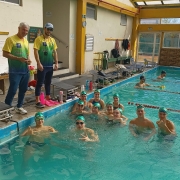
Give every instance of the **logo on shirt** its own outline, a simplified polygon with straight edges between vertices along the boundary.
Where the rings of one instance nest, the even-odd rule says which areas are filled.
[[[21,44],[20,43],[16,43],[16,46],[17,48],[21,48]]]
[[[43,42],[43,46],[47,46],[47,43],[45,42]]]

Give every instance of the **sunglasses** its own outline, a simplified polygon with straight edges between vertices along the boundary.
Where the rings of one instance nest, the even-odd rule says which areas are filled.
[[[53,31],[53,28],[47,28],[48,31]]]
[[[83,122],[76,122],[76,125],[80,125],[79,124],[83,125],[85,123]]]

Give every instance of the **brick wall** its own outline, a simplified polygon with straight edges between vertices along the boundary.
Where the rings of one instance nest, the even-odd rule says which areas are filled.
[[[159,65],[170,66],[176,66],[180,67],[180,49],[168,48],[162,48],[160,52]]]

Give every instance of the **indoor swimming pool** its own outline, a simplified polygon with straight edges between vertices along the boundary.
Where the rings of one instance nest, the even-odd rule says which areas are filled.
[[[146,83],[156,86],[165,86],[165,89],[148,87],[153,90],[134,89],[134,85],[139,81],[139,75],[131,79],[119,86],[115,85],[104,90],[101,90],[101,97],[106,102],[113,101],[113,93],[119,93],[120,97],[120,102],[124,105],[125,109],[123,113],[128,119],[127,125],[123,127],[119,125],[108,125],[105,120],[101,123],[94,119],[86,116],[86,126],[94,130],[99,136],[99,142],[83,142],[75,138],[68,138],[73,136],[72,130],[75,126],[75,122],[74,117],[70,115],[70,109],[60,112],[45,120],[45,125],[53,126],[59,133],[51,135],[50,139],[48,138],[46,143],[48,144],[50,149],[49,153],[45,156],[39,151],[35,152],[31,157],[26,168],[22,166],[23,158],[23,152],[27,137],[18,137],[11,141],[0,146],[0,179],[3,180],[32,180],[36,179],[41,180],[85,180],[132,180],[170,180],[180,179],[180,143],[179,139],[180,127],[180,112],[172,111],[168,111],[168,119],[173,121],[176,128],[177,136],[174,140],[170,140],[160,137],[156,134],[148,141],[144,141],[142,137],[134,138],[130,132],[128,127],[129,121],[137,117],[135,103],[146,104],[152,106],[165,107],[174,110],[180,110],[180,68],[175,68],[159,67],[143,74],[146,78]],[[156,122],[158,119],[158,109],[152,108],[145,108],[145,116],[155,123],[156,130],[157,128]],[[167,74],[165,79],[161,81],[154,81],[163,69]],[[128,102],[133,102],[133,105],[128,104]]]

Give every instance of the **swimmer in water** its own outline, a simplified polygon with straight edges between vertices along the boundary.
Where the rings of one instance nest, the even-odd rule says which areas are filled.
[[[162,86],[156,86],[145,83],[146,80],[144,76],[140,76],[140,82],[135,85],[135,88],[141,88],[145,89],[147,87],[151,87],[149,86],[159,88]]]
[[[156,78],[159,80],[163,80],[166,76],[166,71],[162,70],[164,71],[161,71],[161,74]]]
[[[138,137],[141,133],[143,136],[143,134],[147,136],[143,139],[145,140],[149,140],[156,132],[156,130],[153,122],[146,118],[145,115],[144,107],[142,105],[138,105],[140,106],[137,106],[137,108],[136,112],[138,117],[130,121],[129,125],[129,129],[133,136]]]
[[[108,102],[106,105],[106,112],[105,110],[102,114],[105,116],[109,119],[113,117],[113,103],[112,102]]]
[[[145,80],[146,80],[144,76],[140,76],[140,82],[135,85],[135,88],[145,88],[147,85],[149,88],[150,85],[146,83],[145,84]]]
[[[76,103],[78,104],[76,109],[74,109],[71,113],[72,115],[76,115],[89,114],[89,112],[84,110],[84,101],[80,100]]]
[[[82,100],[84,103],[84,109],[83,110],[87,111],[91,111],[92,107],[92,103],[88,102],[87,99],[87,93],[84,91],[82,91],[80,95],[80,99],[78,100]],[[74,105],[72,110],[73,112],[77,110],[78,108],[78,103],[77,101]]]
[[[123,115],[122,114],[122,109],[118,108],[114,110],[113,113],[113,117],[109,119],[108,123],[109,122],[116,123],[121,123],[119,124],[125,125],[127,120],[129,119]]]
[[[47,143],[45,143],[45,139],[47,139],[50,137],[50,133],[57,133],[57,132],[53,127],[49,126],[44,126],[44,117],[42,113],[41,112],[37,112],[35,115],[35,126],[31,127],[29,127],[20,135],[23,136],[29,136],[29,138],[25,145],[25,148],[23,154],[24,157],[23,162],[24,160],[23,165],[25,165],[26,164],[28,160],[31,156],[35,149],[36,150],[40,150],[44,153],[47,154],[48,151],[49,153],[49,148]]]
[[[124,106],[118,101],[120,100],[118,92],[117,94],[116,92],[113,96],[114,101],[113,102],[113,107],[114,109],[121,108],[123,110],[124,110]]]
[[[100,110],[101,109],[102,111],[105,107],[105,103],[104,102],[100,97],[100,90],[98,89],[97,88],[94,92],[94,98],[90,99],[90,101],[89,102],[93,104],[95,103],[99,103],[101,106]]]
[[[156,123],[158,126],[158,133],[165,136],[168,135],[176,135],[174,123],[171,121],[167,119],[167,109],[163,107],[159,108],[159,119]]]
[[[89,142],[94,142],[99,141],[98,135],[94,132],[94,130],[85,127],[85,120],[84,116],[80,115],[78,117],[77,115],[76,122],[76,127],[72,130],[71,134],[73,137],[77,137],[79,140]]]

